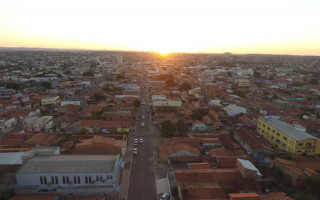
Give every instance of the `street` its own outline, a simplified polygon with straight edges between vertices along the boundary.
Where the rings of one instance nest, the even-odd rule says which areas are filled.
[[[138,139],[143,138],[145,142],[141,143],[137,143],[138,153],[133,155],[131,170],[130,181],[128,195],[128,200],[152,200],[157,199],[155,179],[154,158],[153,152],[154,148],[153,139],[153,131],[151,121],[151,115],[147,112],[148,105],[143,105],[137,110],[136,123],[135,136],[133,137]],[[133,147],[134,145],[134,139],[130,139],[130,146]],[[140,126],[143,121],[145,123],[144,127]]]

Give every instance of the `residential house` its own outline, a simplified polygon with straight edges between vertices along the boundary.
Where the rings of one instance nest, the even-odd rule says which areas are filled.
[[[26,132],[49,132],[51,128],[52,130],[53,124],[53,117],[51,116],[45,116],[41,117],[37,117],[25,118],[23,121],[23,127]]]
[[[42,97],[41,101],[41,105],[45,106],[48,105],[57,105],[60,101],[60,100],[59,96],[46,96]]]
[[[178,143],[180,144],[174,144],[172,145],[168,144],[160,145],[160,147],[159,147],[163,163],[164,162],[168,162],[169,159],[171,163],[172,162],[199,162],[201,159],[201,154],[198,148],[196,148],[186,144]]]

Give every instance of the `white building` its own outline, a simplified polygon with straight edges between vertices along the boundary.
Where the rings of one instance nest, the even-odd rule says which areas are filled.
[[[68,105],[72,105],[81,106],[81,100],[67,99],[66,100],[62,100],[61,102],[61,106]]]
[[[156,100],[152,102],[152,105],[155,106],[166,106],[177,107],[181,107],[182,105],[182,101],[180,100]]]
[[[16,174],[17,186],[17,191],[21,187],[30,187],[37,188],[37,191],[56,191],[60,194],[64,195],[83,196],[91,196],[104,194],[106,193],[112,197],[114,194],[114,190],[118,185],[120,173],[120,155],[53,155],[51,156],[35,156],[26,161]]]
[[[235,116],[240,114],[242,113],[244,114],[248,111],[244,108],[239,106],[233,105],[229,105],[223,108],[227,113],[229,117]]]
[[[43,97],[41,100],[41,104],[44,105],[57,105],[60,101],[60,100],[59,96],[45,96],[47,97]]]

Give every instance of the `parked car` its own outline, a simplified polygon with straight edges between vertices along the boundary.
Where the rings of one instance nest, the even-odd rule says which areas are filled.
[[[145,123],[143,121],[141,124],[141,127],[144,127],[145,125]]]
[[[170,199],[170,195],[168,193],[164,193],[161,197],[160,200],[169,200]]]
[[[139,143],[141,143],[145,142],[144,141],[143,137],[142,139],[141,137],[139,141],[141,142]]]
[[[135,145],[136,143],[137,145],[138,141],[137,137],[134,141]]]

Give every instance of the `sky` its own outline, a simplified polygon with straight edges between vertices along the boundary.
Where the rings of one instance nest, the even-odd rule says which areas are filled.
[[[81,49],[108,50],[127,50],[154,51],[162,53],[178,52],[207,53],[220,53],[229,52],[239,54],[253,53],[307,55],[320,55],[320,0],[198,0],[192,1],[184,0],[48,0],[0,0],[0,47],[27,47]]]

